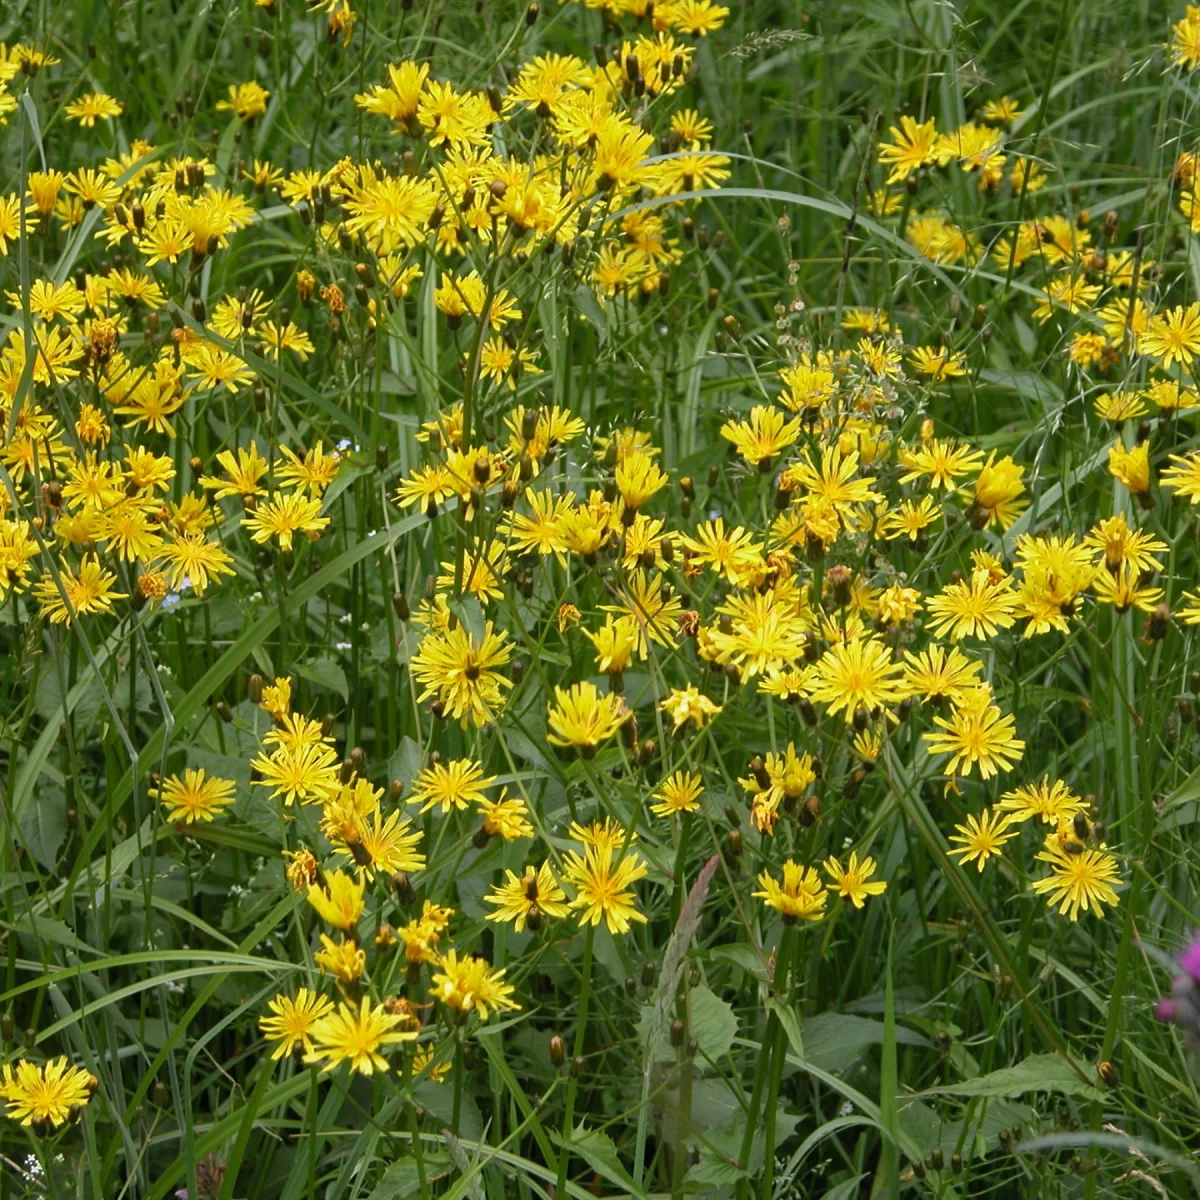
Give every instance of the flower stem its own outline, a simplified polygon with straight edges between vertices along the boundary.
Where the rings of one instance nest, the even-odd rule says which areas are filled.
[[[774,1153],[776,1125],[778,1110],[778,1097],[787,1047],[786,1032],[776,1013],[772,1012],[774,1023],[774,1038],[770,1074],[770,1082],[767,1099],[762,1195],[768,1198],[772,1196],[775,1159]],[[791,962],[794,936],[790,928],[785,927],[782,933],[775,971],[775,988],[777,1000],[782,1001],[786,993]]]
[[[758,1058],[745,1131],[739,1156],[739,1166],[748,1171],[758,1119],[764,1080],[768,1074],[768,1059],[772,1060],[770,1074],[772,1083],[768,1104],[768,1141],[765,1151],[767,1170],[773,1175],[773,1143],[775,1124],[775,1103],[782,1071],[782,1059],[785,1051],[781,1039],[784,1032],[776,1013],[771,1011]],[[789,965],[792,940],[792,929],[784,926],[777,951],[774,978],[776,995],[782,997]],[[748,1180],[744,1179],[738,1183],[737,1196],[741,1200],[748,1194]],[[764,1182],[769,1182],[769,1177],[764,1174]]]
[[[460,1136],[459,1124],[461,1112],[464,1084],[464,1031],[459,1027],[455,1032],[454,1078],[455,1082],[451,1125],[455,1136]]]
[[[556,1196],[565,1198],[569,1157],[567,1144],[573,1130],[574,1108],[577,1096],[579,1076],[575,1061],[583,1055],[591,987],[592,961],[595,926],[589,923],[585,932],[579,1009],[574,1044],[573,1059],[569,1067],[570,1073],[562,1127],[562,1146],[559,1157]]]

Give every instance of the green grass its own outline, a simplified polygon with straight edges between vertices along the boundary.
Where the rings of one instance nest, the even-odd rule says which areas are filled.
[[[190,398],[173,419],[178,436],[141,436],[110,415],[116,439],[172,455],[176,502],[228,447],[349,443],[318,540],[285,555],[230,532],[235,574],[199,597],[51,626],[28,590],[0,607],[0,955],[1,1063],[66,1054],[100,1081],[81,1117],[49,1137],[0,1119],[0,1197],[279,1197],[283,1200],[588,1196],[1183,1196],[1193,1192],[1200,1099],[1190,1038],[1153,1015],[1197,916],[1196,633],[1176,617],[1162,642],[1144,640],[1142,615],[1083,600],[1069,632],[968,642],[1026,744],[1020,767],[947,793],[943,759],[927,754],[928,705],[895,728],[876,768],[860,781],[840,716],[807,725],[797,709],[708,671],[689,642],[629,668],[624,683],[650,762],[613,740],[586,762],[545,743],[553,687],[597,676],[590,641],[553,623],[559,604],[576,603],[593,631],[625,578],[618,560],[541,562],[524,594],[515,575],[486,612],[512,634],[525,675],[491,729],[435,720],[407,668],[422,635],[394,600],[415,611],[440,569],[501,514],[496,490],[475,527],[453,501],[434,522],[386,498],[430,453],[417,428],[461,398],[476,326],[449,329],[433,298],[445,260],[415,249],[426,276],[369,332],[354,267],[369,253],[326,244],[276,195],[207,262],[156,268],[167,297],[156,326],[135,312],[121,348],[144,357],[175,328],[199,335],[221,295],[256,288],[314,333],[314,356],[275,364],[250,339],[225,340],[262,387]],[[920,213],[939,208],[987,247],[1033,217],[1060,215],[1104,244],[1106,214],[1115,213],[1115,251],[1141,248],[1139,294],[1159,308],[1200,300],[1200,251],[1179,210],[1174,160],[1195,143],[1196,79],[1168,68],[1163,46],[1181,13],[1130,3],[754,3],[702,40],[679,103],[709,116],[732,177],[679,206],[632,194],[624,209],[664,214],[683,251],[665,294],[600,304],[559,253],[503,262],[503,281],[526,310],[515,332],[546,372],[522,375],[514,402],[563,406],[584,419],[589,432],[538,477],[583,493],[606,482],[589,438],[632,423],[650,433],[672,482],[647,508],[686,534],[713,511],[761,535],[774,515],[774,483],[732,457],[720,425],[776,397],[776,370],[803,348],[853,348],[840,320],[849,308],[885,309],[909,346],[945,344],[966,355],[972,371],[947,387],[900,382],[889,428],[913,441],[922,422],[1023,465],[1031,508],[1002,536],[947,523],[922,550],[847,538],[815,573],[841,561],[881,582],[902,569],[928,599],[984,545],[1011,561],[1019,533],[1079,533],[1119,511],[1168,545],[1158,583],[1174,611],[1198,577],[1196,510],[1157,485],[1145,511],[1106,470],[1113,437],[1139,439],[1136,420],[1117,434],[1092,409],[1097,393],[1147,384],[1148,359],[1127,353],[1104,375],[1072,368],[1066,347],[1090,316],[1032,319],[1049,266],[929,261],[904,236]],[[12,84],[0,196],[23,191],[30,171],[96,165],[146,139],[159,162],[205,156],[232,187],[238,165],[263,157],[288,171],[427,151],[352,102],[404,57],[463,87],[505,86],[533,53],[591,54],[647,27],[574,4],[546,5],[531,25],[522,5],[357,0],[358,27],[342,47],[300,0],[278,0],[273,14],[243,2],[26,0],[0,12],[0,40],[42,45],[62,62]],[[333,987],[312,963],[320,921],[285,882],[281,851],[317,841],[314,811],[267,802],[248,765],[271,721],[248,697],[254,676],[292,675],[294,710],[328,720],[341,757],[360,747],[371,783],[409,785],[430,754],[476,758],[531,809],[538,840],[475,847],[476,813],[418,816],[428,860],[413,908],[383,881],[372,890],[368,916],[400,928],[430,899],[458,910],[448,942],[506,969],[522,1008],[456,1026],[441,1005],[422,1009],[422,1043],[448,1078],[412,1078],[410,1053],[374,1079],[273,1060],[256,1024],[277,991]],[[1118,906],[1070,923],[1031,891],[1041,835],[1029,825],[982,874],[949,856],[954,826],[1011,788],[1049,773],[1093,801],[1122,874]],[[636,889],[646,920],[621,937],[562,919],[529,936],[485,921],[484,893],[526,862],[562,861],[571,820],[607,814],[636,829],[650,874]],[[957,167],[929,170],[898,214],[871,214],[879,144],[903,112],[952,128],[1004,93],[1021,101],[1007,149],[1042,162],[1048,183],[1036,196],[986,195]],[[852,848],[876,856],[889,889],[860,911],[831,899],[823,922],[787,929],[750,892],[788,856],[811,865]],[[1,259],[5,334],[26,345],[30,283],[115,265],[95,211],[77,233],[31,231]],[[752,830],[739,780],[751,759],[792,742],[822,758],[819,821],[785,817],[774,840]],[[217,822],[182,829],[167,821],[149,789],[190,765],[236,781],[237,803]],[[649,816],[646,799],[668,768],[704,770],[705,802],[686,827]],[[6,428],[33,402],[58,418],[69,446],[87,380],[45,386],[19,371]],[[705,733],[677,741],[656,699],[696,682],[725,709]],[[46,494],[0,455],[14,514],[51,545]],[[428,1000],[429,971],[409,990],[401,951],[372,960],[371,996]],[[267,112],[252,126],[213,110],[230,85],[253,78],[272,92]],[[1198,444],[1194,415],[1149,427],[1155,472]],[[730,588],[674,563],[669,578],[708,624]],[[299,304],[297,269],[340,282],[349,304],[336,333],[321,302]],[[474,436],[503,446],[512,393],[479,386]],[[92,89],[119,97],[124,115],[82,131],[62,106]],[[75,553],[38,556],[33,575],[48,578]],[[476,630],[483,610],[455,600],[455,619]],[[134,591],[138,571],[116,563],[117,591]],[[532,122],[511,134],[527,153]]]

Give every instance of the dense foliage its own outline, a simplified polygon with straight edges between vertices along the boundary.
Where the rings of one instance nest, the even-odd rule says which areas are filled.
[[[1197,906],[1200,410],[1200,214],[1195,208],[1200,10],[1138,12],[1129,4],[785,4],[628,0],[536,5],[307,0],[27,0],[0,12],[0,267],[7,307],[0,359],[0,658],[3,837],[0,847],[0,1197],[535,1197],[1182,1196],[1195,1188],[1200,977]]]

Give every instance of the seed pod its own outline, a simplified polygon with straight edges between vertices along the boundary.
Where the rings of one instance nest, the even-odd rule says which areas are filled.
[[[671,1045],[677,1048],[683,1045],[686,1035],[686,1027],[683,1021],[679,1019],[672,1020],[670,1028],[670,1037]]]
[[[559,1034],[553,1034],[549,1040],[549,1054],[553,1066],[557,1068],[562,1067],[565,1062],[566,1054],[566,1049],[564,1040]]]
[[[1166,636],[1171,616],[1169,607],[1164,603],[1159,603],[1147,617],[1145,624],[1144,638],[1149,642],[1161,641]]]

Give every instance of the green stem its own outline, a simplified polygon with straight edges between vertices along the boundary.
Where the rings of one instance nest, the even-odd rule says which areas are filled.
[[[566,1195],[567,1174],[569,1161],[568,1145],[573,1129],[574,1110],[578,1089],[579,1073],[576,1062],[583,1054],[591,988],[592,962],[595,926],[589,923],[585,932],[579,1009],[574,1044],[573,1057],[562,1126],[562,1146],[559,1157],[556,1196],[562,1197]]]
[[[769,1200],[772,1195],[775,1160],[774,1153],[778,1098],[786,1052],[786,1032],[777,1015],[773,1012],[774,1027],[771,1054],[770,1083],[767,1098],[764,1155],[764,1171],[761,1194],[765,1200]],[[781,937],[775,972],[776,999],[782,1002],[786,995],[795,933],[786,926]]]
[[[774,1049],[784,1031],[776,1013],[772,1010],[769,1017],[754,1075],[754,1082],[744,1135],[739,1155],[739,1165],[748,1173],[761,1103],[764,1081],[768,1074],[768,1063],[773,1059],[778,1060],[781,1074],[783,1052],[773,1054]],[[777,951],[775,969],[776,995],[781,997],[783,984],[788,970],[792,940],[790,927],[784,926]],[[744,1200],[749,1188],[746,1178],[739,1181],[737,1192],[738,1200]],[[778,1095],[778,1085],[772,1069],[772,1096]],[[770,1119],[768,1134],[773,1140],[775,1121]],[[773,1147],[767,1147],[767,1158],[773,1167]]]
[[[456,1137],[460,1132],[459,1127],[464,1085],[464,1038],[462,1029],[455,1029],[455,1047],[454,1074],[455,1082],[451,1125]]]

